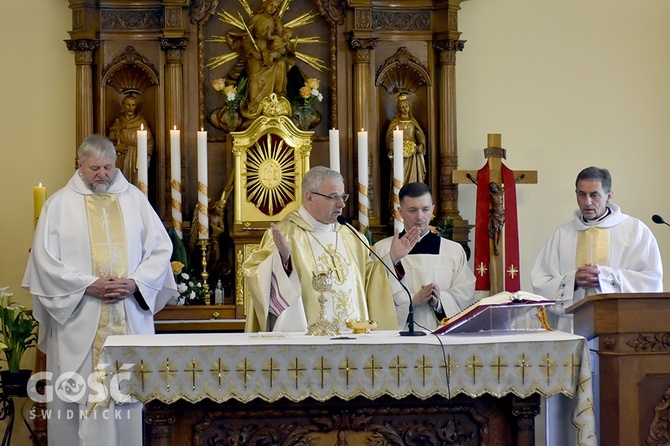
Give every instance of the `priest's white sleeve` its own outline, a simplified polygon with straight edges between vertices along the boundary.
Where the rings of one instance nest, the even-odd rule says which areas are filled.
[[[261,292],[264,297],[266,306],[265,308],[266,314],[276,316],[274,324],[265,328],[271,331],[284,331],[288,332],[303,331],[307,330],[307,322],[301,296],[301,286],[297,272],[293,270],[288,276],[284,268],[279,252],[275,251],[258,265],[258,276],[264,278],[261,282]]]

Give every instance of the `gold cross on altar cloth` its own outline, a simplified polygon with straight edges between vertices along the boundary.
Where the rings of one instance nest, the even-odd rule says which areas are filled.
[[[502,148],[501,143],[501,134],[487,134],[487,147],[483,152],[489,166],[490,175],[489,182],[495,183],[500,187],[503,183],[501,166],[502,164],[502,159],[506,159],[506,149]],[[494,295],[504,290],[504,275],[503,271],[504,249],[504,243],[499,241],[502,251],[502,255],[496,255],[497,247],[493,238],[489,238],[489,251],[490,255],[489,265],[475,265],[475,268],[489,268],[490,276],[490,294]],[[478,171],[474,170],[454,170],[452,173],[452,184],[477,184],[478,178],[477,179]],[[513,171],[515,180],[517,184],[537,184],[537,171],[527,170]],[[518,274],[519,265],[511,265],[508,273],[512,275]]]

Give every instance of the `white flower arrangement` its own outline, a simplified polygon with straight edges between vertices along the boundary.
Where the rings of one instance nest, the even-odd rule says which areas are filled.
[[[176,283],[177,283],[177,293],[173,297],[177,299],[177,305],[205,305],[205,291],[202,282],[191,277],[191,275],[183,271],[184,264],[174,260],[171,264]]]

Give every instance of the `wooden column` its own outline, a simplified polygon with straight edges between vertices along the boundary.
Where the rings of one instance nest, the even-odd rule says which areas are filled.
[[[165,119],[167,130],[173,129],[175,125],[182,132],[182,138],[184,134],[183,121],[183,76],[182,53],[186,46],[186,39],[179,38],[177,39],[161,39],[161,48],[166,51],[165,84]]]
[[[353,65],[353,119],[354,123],[353,140],[357,142],[356,135],[362,129],[368,131],[368,147],[364,150],[369,150],[368,169],[369,226],[371,227],[379,224],[380,204],[377,195],[376,186],[379,182],[379,168],[374,168],[377,156],[375,149],[377,142],[376,134],[377,124],[372,124],[370,118],[370,110],[373,95],[371,89],[371,52],[376,45],[377,40],[372,38],[361,38],[350,36],[349,41],[350,47],[353,51],[354,60]],[[353,158],[357,159],[356,155],[361,148],[356,146],[356,152],[351,154]],[[357,172],[355,167],[349,172]]]
[[[439,134],[440,163],[439,170],[439,195],[438,217],[442,219],[449,217],[459,217],[458,200],[458,186],[452,182],[452,171],[458,167],[456,107],[456,73],[455,68],[457,51],[462,51],[465,41],[448,39],[434,42],[434,46],[437,50],[440,70],[438,87],[440,92],[438,104],[438,126],[441,130]]]
[[[182,38],[164,38],[160,40],[161,47],[166,53],[165,80],[164,84],[165,110],[165,131],[164,140],[169,140],[169,131],[175,127],[180,131],[180,146],[183,154],[184,152],[184,141],[186,130],[184,127],[183,114],[183,71],[182,54],[186,46],[186,39]],[[188,179],[184,173],[189,171],[186,168],[186,162],[182,154],[181,159],[182,175],[182,192],[183,190],[183,185],[187,184]],[[182,200],[184,210],[189,208],[189,197],[182,194]],[[170,160],[170,153],[168,152],[165,157],[166,160]],[[170,193],[168,192],[165,198],[169,201]],[[171,167],[166,163],[166,169]]]
[[[66,40],[68,50],[75,52],[76,77],[76,148],[88,136],[94,133],[93,116],[93,77],[92,73],[93,55],[94,51],[98,48],[99,44],[98,40],[84,39],[79,39],[75,40]]]

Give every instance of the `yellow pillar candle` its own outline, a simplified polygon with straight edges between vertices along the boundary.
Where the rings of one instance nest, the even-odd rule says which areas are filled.
[[[46,187],[39,183],[39,185],[34,187],[34,223],[36,227],[43,205],[46,199]]]

